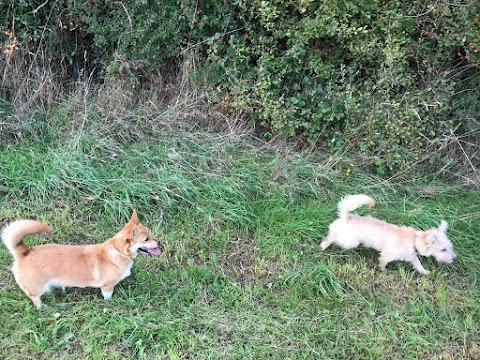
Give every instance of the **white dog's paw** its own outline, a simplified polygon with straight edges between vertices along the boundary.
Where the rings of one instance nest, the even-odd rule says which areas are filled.
[[[327,238],[329,237],[325,237],[323,241],[321,242],[320,247],[322,251],[323,251],[329,247],[332,243],[332,241]]]

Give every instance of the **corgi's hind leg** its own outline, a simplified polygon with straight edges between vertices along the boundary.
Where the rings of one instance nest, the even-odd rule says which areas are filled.
[[[40,296],[49,290],[46,289],[44,284],[31,277],[23,275],[20,271],[19,262],[15,261],[12,267],[12,272],[16,281],[20,288],[30,299],[36,308],[40,310],[41,304]]]
[[[18,281],[19,286],[30,299],[36,308],[39,309],[41,308],[41,295],[45,294],[45,289],[43,285],[39,284],[34,286],[28,285],[30,286],[25,286],[25,285],[19,282]]]

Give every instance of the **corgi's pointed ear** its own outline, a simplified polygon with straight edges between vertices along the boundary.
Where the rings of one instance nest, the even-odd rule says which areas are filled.
[[[129,238],[133,239],[136,239],[138,236],[138,229],[136,225],[133,225],[131,233],[131,237]]]
[[[443,232],[447,232],[446,231],[448,228],[448,223],[444,220],[442,220],[440,225],[438,229]]]
[[[123,240],[127,241],[125,242],[130,242],[138,237],[138,226],[129,222],[124,227],[119,234]]]
[[[138,216],[137,215],[136,210],[133,210],[133,211],[130,221],[131,222],[134,224],[139,224]]]

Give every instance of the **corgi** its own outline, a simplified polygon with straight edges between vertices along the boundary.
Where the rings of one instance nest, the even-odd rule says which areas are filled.
[[[111,298],[115,285],[130,275],[132,266],[139,250],[154,255],[160,255],[159,242],[151,237],[146,227],[139,223],[136,211],[134,210],[130,220],[115,236],[101,244],[89,245],[71,245],[49,244],[30,247],[23,243],[23,238],[29,235],[52,231],[52,227],[39,221],[29,220],[20,220],[14,221],[4,227],[1,236],[4,243],[15,259],[12,268],[15,279],[19,286],[31,300],[38,310],[41,306],[41,296],[55,287],[59,287],[63,289],[67,287],[87,287],[100,288],[104,299],[107,300]]]
[[[435,257],[437,261],[447,263],[455,261],[457,256],[453,250],[453,246],[447,237],[446,232],[448,225],[446,221],[442,220],[440,226],[423,232],[407,226],[399,226],[368,216],[362,217],[349,213],[362,205],[374,206],[375,202],[370,196],[359,194],[361,195],[350,195],[343,198],[338,205],[338,218],[329,227],[329,232],[321,244],[321,249],[325,250],[332,244],[336,244],[345,249],[355,248],[361,244],[374,249],[380,252],[379,265],[381,270],[385,270],[387,264],[392,261],[402,260],[410,262],[415,269],[426,276],[429,272],[421,265],[418,255]]]

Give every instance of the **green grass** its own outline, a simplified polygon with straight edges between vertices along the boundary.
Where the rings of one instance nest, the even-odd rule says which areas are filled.
[[[328,168],[326,162],[307,153],[293,151],[285,155],[258,142],[237,141],[197,131],[196,136],[165,131],[164,135],[121,143],[115,139],[78,131],[72,141],[49,135],[4,145],[0,150],[0,218],[4,221],[21,217],[41,219],[56,228],[50,235],[29,238],[28,243],[96,243],[111,237],[126,221],[135,207],[141,219],[163,242],[166,249],[161,257],[139,256],[129,277],[117,286],[111,301],[105,302],[98,289],[67,289],[65,293],[56,290],[42,298],[47,307],[37,312],[16,284],[10,270],[12,259],[6,248],[0,247],[0,358],[72,358],[253,359],[430,358],[441,359],[478,358],[480,354],[480,316],[479,267],[480,199],[476,191],[436,180],[420,179],[399,185],[367,175],[353,173],[348,176]],[[383,273],[376,267],[378,253],[364,248],[348,251],[333,247],[321,254],[319,244],[336,215],[337,202],[344,194],[367,193],[377,200],[376,209],[359,211],[393,222],[427,229],[446,219],[450,225],[448,233],[460,258],[454,265],[439,264],[430,259],[420,259],[431,275],[421,276],[405,263],[394,263]]]

